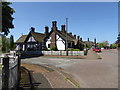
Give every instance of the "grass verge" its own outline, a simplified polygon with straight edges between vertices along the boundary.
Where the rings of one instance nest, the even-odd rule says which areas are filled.
[[[80,88],[80,86],[70,78],[66,77],[68,78],[65,79],[69,81],[77,87]]]
[[[0,64],[0,70],[2,70],[2,64]]]

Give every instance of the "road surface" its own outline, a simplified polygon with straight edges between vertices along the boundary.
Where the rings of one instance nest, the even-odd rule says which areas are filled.
[[[118,88],[118,54],[117,50],[103,50],[103,52],[98,54],[103,58],[101,59],[96,60],[80,59],[76,59],[54,58],[39,57],[35,58],[23,59],[22,62],[35,64],[39,64],[52,65],[52,66],[62,68],[64,72],[66,72],[70,74],[71,76],[72,74],[73,79],[81,86],[79,87],[86,88]]]

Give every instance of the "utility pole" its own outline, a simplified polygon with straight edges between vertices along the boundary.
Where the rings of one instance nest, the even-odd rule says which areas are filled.
[[[68,39],[67,35],[68,31],[68,18],[66,18],[66,56],[68,56],[68,49],[67,51],[68,47]]]

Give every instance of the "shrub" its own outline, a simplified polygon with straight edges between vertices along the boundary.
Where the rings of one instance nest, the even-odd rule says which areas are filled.
[[[70,48],[66,50],[70,51],[74,51],[74,49],[72,48]]]
[[[52,46],[51,51],[58,51],[57,47],[53,47]]]
[[[49,51],[47,47],[45,47],[41,50],[45,51]]]
[[[80,49],[74,49],[74,51],[80,51]]]
[[[66,50],[70,51],[80,51],[80,49],[76,49],[70,48]]]

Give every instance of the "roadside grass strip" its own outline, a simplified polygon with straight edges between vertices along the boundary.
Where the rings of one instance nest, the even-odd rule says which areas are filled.
[[[81,88],[76,81],[72,79],[72,75],[71,77],[68,73],[61,71],[61,69],[59,70],[52,67],[48,66],[45,65],[45,66],[54,70],[63,76],[65,79],[67,81],[73,85],[78,88]]]
[[[69,81],[76,86],[76,87],[81,88],[77,83],[70,78],[67,77],[66,80]]]
[[[0,70],[2,70],[2,64],[0,64]]]

